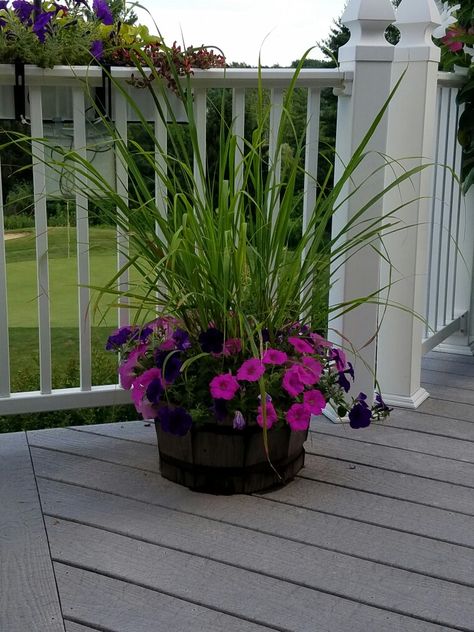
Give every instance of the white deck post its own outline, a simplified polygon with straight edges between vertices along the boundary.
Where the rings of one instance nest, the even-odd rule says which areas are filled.
[[[429,395],[420,385],[423,322],[415,316],[424,314],[426,297],[428,248],[428,226],[433,170],[429,167],[386,196],[384,211],[389,212],[401,204],[407,205],[397,211],[396,216],[406,228],[384,239],[392,265],[392,284],[389,295],[389,302],[403,306],[408,312],[389,306],[384,314],[378,341],[377,360],[377,376],[386,402],[393,405],[417,408]],[[432,41],[431,33],[441,20],[434,0],[403,0],[398,9],[396,25],[401,35],[400,43],[396,46],[393,73],[394,83],[406,71],[404,78],[390,106],[387,154],[394,159],[401,160],[406,169],[434,162],[436,121],[437,75],[440,50]],[[389,279],[386,265],[382,272],[382,284]],[[402,173],[398,167],[395,172]]]
[[[391,69],[395,48],[385,40],[385,32],[388,26],[395,21],[395,13],[390,0],[349,0],[341,21],[351,30],[351,37],[348,43],[339,50],[340,71],[353,74],[353,85],[351,94],[340,95],[338,109],[335,180],[339,179],[343,170],[368,130],[374,119],[388,98],[391,88]],[[347,351],[349,359],[354,365],[356,376],[353,392],[356,396],[361,391],[367,394],[369,400],[373,398],[376,348],[374,337],[377,329],[378,305],[367,304],[329,321],[329,338]],[[379,288],[380,257],[373,248],[365,247],[347,260],[334,274],[330,297],[330,305],[341,304],[370,294]],[[383,189],[385,178],[383,168],[344,203],[333,219],[333,236],[337,237],[338,233],[366,202]],[[366,149],[374,152],[364,161],[342,193],[341,200],[352,193],[358,184],[362,183],[372,171],[382,164],[382,159],[376,152],[386,153],[388,127],[385,115]],[[382,216],[382,204],[377,203],[364,218]]]

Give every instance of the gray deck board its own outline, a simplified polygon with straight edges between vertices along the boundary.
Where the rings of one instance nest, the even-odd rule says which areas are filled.
[[[463,625],[467,619],[459,619],[459,605],[472,596],[472,588],[394,568],[390,566],[362,560],[347,555],[297,543],[247,529],[187,514],[182,514],[159,507],[145,506],[133,500],[121,499],[95,491],[55,484],[47,481],[43,489],[46,513],[52,508],[55,517],[48,520],[48,524],[56,525],[58,520],[82,521],[107,531],[145,540],[151,543],[243,568],[268,576],[315,589],[343,595],[353,600],[366,602],[389,610],[393,608],[393,590],[403,599],[397,610],[418,616],[433,618],[433,615],[428,615],[434,595],[439,608],[434,619],[457,625]],[[473,611],[461,614],[474,619],[474,602]],[[118,524],[116,515],[119,506],[122,518]],[[364,576],[365,580],[362,585],[359,578]]]
[[[460,419],[450,418],[452,423],[446,423],[446,417],[438,416],[434,414],[425,414],[421,411],[416,414],[409,410],[402,410],[400,409],[392,412],[389,424],[383,424],[380,428],[401,428],[405,430],[409,430],[451,438],[474,442],[474,423],[471,421],[464,421]]]
[[[440,393],[431,386],[429,388],[431,395],[416,411],[412,411],[414,420],[420,414],[427,414],[458,421],[461,420],[465,422],[474,422],[474,408],[473,403],[464,403],[460,401],[449,401],[439,398]],[[448,430],[451,424],[446,424]],[[436,387],[437,390],[442,387]]]
[[[304,470],[300,473],[301,477],[381,495],[448,510],[474,515],[474,489],[459,486],[409,475],[404,473],[387,471],[360,464],[356,465],[336,459],[308,454],[306,458]]]
[[[474,378],[474,362],[468,362],[460,363],[459,361],[448,359],[442,359],[438,358],[424,358],[422,365],[424,370],[430,370],[447,374],[459,375]]]
[[[423,372],[423,380],[428,384],[440,385],[455,388],[471,391],[474,391],[474,377],[462,374],[461,375],[439,371],[424,369]]]
[[[55,583],[46,534],[37,491],[36,483],[25,433],[15,433],[7,435],[0,435],[0,631],[5,632],[65,632]]]
[[[454,459],[458,461],[463,461],[470,464],[474,475],[474,447],[472,441],[466,441],[413,431],[408,432],[403,428],[392,427],[388,422],[373,425],[356,433],[348,424],[335,424],[320,416],[316,422],[312,424],[312,429],[316,434],[317,438],[322,434],[334,436],[348,440],[390,447],[412,452],[416,452],[446,459]]]
[[[86,496],[87,489],[81,494],[82,487],[102,491],[128,499],[218,521],[230,526],[237,526],[303,544],[307,544],[364,559],[453,581],[474,584],[474,551],[456,545],[436,541],[436,555],[433,555],[433,540],[423,537],[302,508],[285,505],[272,501],[271,494],[262,499],[249,496],[225,497],[201,496],[176,486],[157,475],[142,472],[107,463],[90,464],[89,460],[69,455],[61,455],[61,460],[51,460],[48,451],[38,449],[33,453],[38,474],[49,478],[39,481],[45,507],[51,514],[76,519],[80,518],[80,498]],[[67,500],[72,493],[77,501],[74,507]],[[82,486],[75,492],[71,483]],[[140,534],[142,528],[138,522],[135,527]],[[107,496],[102,496],[103,503],[107,502]],[[57,481],[70,482],[67,486]],[[65,505],[70,513],[65,516]]]
[[[352,632],[386,632],[400,629],[408,632],[441,630],[445,627],[377,608],[311,589],[302,585],[289,584],[286,580],[269,577],[244,569],[141,541],[137,543],[134,539],[87,526],[56,520],[48,527],[52,534],[54,559],[64,564],[79,565],[83,568],[169,595],[171,585],[173,596],[235,617],[251,619],[253,623],[281,630],[291,630],[295,632],[314,632],[316,619],[319,629]]]
[[[78,620],[85,621],[95,629],[120,632],[268,632],[271,628],[260,626],[229,615],[200,606],[185,600],[174,598],[168,594],[102,575],[98,573],[72,567],[57,562],[55,566],[58,577],[65,614]],[[77,627],[77,632],[85,631],[91,628]],[[68,627],[66,632],[76,632],[76,628]]]
[[[407,450],[400,450],[394,447],[357,440],[346,433],[339,435],[312,433],[311,442],[306,443],[308,453],[320,456],[328,456],[355,464],[368,465],[386,470],[404,473],[464,486],[474,488],[474,473],[472,464],[441,457],[437,457]]]
[[[77,623],[72,621],[65,620],[65,628],[66,632],[97,632],[98,628],[94,628],[80,624]]]
[[[395,410],[389,422],[358,433],[345,424],[332,424],[320,417],[313,426],[307,446],[306,466],[292,483],[271,493],[228,497],[197,494],[163,479],[159,474],[154,425],[141,421],[29,432],[27,446],[24,435],[0,436],[0,451],[10,456],[0,462],[8,476],[0,479],[0,495],[28,501],[13,503],[20,528],[8,524],[0,533],[0,541],[7,551],[10,628],[0,619],[0,632],[338,632],[409,632],[474,631],[474,357],[429,352],[423,362],[423,379],[432,395],[417,411]],[[6,567],[0,565],[0,607],[5,604]],[[59,629],[47,619],[55,607]],[[11,560],[27,557],[27,564],[13,565]],[[42,528],[42,546],[34,540]],[[0,527],[4,527],[5,515],[0,511]],[[21,569],[30,565],[32,576]],[[30,604],[23,597],[31,592]]]

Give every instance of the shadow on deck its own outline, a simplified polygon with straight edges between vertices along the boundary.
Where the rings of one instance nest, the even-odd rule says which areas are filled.
[[[196,494],[159,477],[154,427],[140,422],[0,435],[0,540],[2,552],[0,571],[0,631],[5,632],[146,632],[263,632],[269,630],[300,632],[394,632],[474,630],[474,358],[430,353],[424,361],[424,379],[432,397],[416,411],[395,410],[389,422],[360,432],[319,418],[307,444],[306,468],[286,488],[264,495],[221,497]]]

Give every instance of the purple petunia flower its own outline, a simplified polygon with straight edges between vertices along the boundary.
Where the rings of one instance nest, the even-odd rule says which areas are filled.
[[[350,388],[350,383],[346,377],[344,371],[340,371],[338,374],[337,384],[347,393],[349,392]]]
[[[162,370],[164,380],[168,383],[173,383],[178,378],[182,364],[182,361],[178,353],[170,353],[167,351],[160,351],[155,354],[155,360],[156,366]]]
[[[211,327],[206,330],[208,331],[200,333],[198,340],[200,344],[203,351],[207,353],[214,353],[218,354],[222,352],[224,343],[224,334],[215,328]]]
[[[146,389],[146,397],[151,404],[158,404],[159,400],[165,389],[164,390],[163,384],[160,378],[156,377],[149,383]]]
[[[242,414],[239,410],[237,410],[234,417],[233,424],[233,428],[237,430],[242,430],[246,427],[246,422]]]
[[[155,419],[160,423],[163,431],[178,436],[183,436],[187,434],[192,425],[192,417],[184,408],[180,407],[172,408],[165,406],[160,408]]]
[[[222,422],[227,418],[228,412],[226,400],[221,398],[215,398],[212,405],[211,410],[218,422]]]
[[[93,10],[99,20],[101,20],[104,25],[112,25],[114,21],[112,13],[109,6],[105,0],[93,0]]]
[[[393,409],[391,408],[384,402],[380,393],[376,393],[375,400],[374,411],[377,415],[382,416],[387,416]]]
[[[0,0],[0,10],[7,10],[8,0]],[[0,18],[0,28],[2,28],[5,26],[6,22],[3,18]]]
[[[117,347],[123,346],[131,337],[134,329],[129,326],[124,326],[126,327],[121,327],[112,333],[108,338],[106,345],[106,350],[112,350]]]
[[[191,343],[189,338],[189,334],[183,329],[177,328],[172,335],[172,338],[175,343],[177,349],[184,351],[191,348]]]
[[[369,407],[366,402],[367,397],[364,393],[360,393],[354,405],[349,413],[349,418],[350,426],[355,429],[365,428],[370,425],[372,416],[371,411]]]
[[[36,17],[34,23],[33,27],[33,31],[41,42],[44,43],[48,26],[55,13],[54,11],[50,12],[46,12],[42,13]]]
[[[14,0],[13,5],[15,12],[19,18],[22,23],[29,25],[31,25],[31,15],[34,9],[34,5],[26,0]]]
[[[345,369],[346,363],[346,358],[345,353],[340,349],[334,348],[330,350],[330,358],[334,360],[336,365],[337,370],[341,371]]]

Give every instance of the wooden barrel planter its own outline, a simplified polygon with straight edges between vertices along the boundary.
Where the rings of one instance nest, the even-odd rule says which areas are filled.
[[[304,465],[305,452],[303,447],[308,431],[294,432],[288,426],[270,430],[268,434],[270,458],[273,468],[269,463],[264,450],[262,430],[258,425],[235,431],[232,427],[213,424],[194,427],[183,437],[175,436],[162,431],[159,423],[155,422],[157,435],[160,461],[160,471],[163,477],[196,491],[218,494],[252,493],[283,485],[290,481]]]

